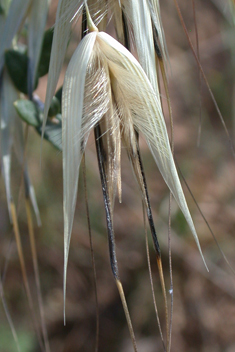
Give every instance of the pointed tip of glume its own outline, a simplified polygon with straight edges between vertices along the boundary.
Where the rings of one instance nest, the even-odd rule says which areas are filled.
[[[201,256],[204,264],[207,271],[208,273],[209,271],[209,269],[206,262],[204,257],[201,251]]]

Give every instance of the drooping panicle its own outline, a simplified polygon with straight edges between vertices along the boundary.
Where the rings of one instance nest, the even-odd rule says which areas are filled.
[[[118,160],[120,159],[120,137],[113,138],[118,127],[122,137],[127,141],[133,155],[137,155],[135,130],[142,134],[145,138],[162,175],[184,214],[194,236],[201,253],[201,251],[196,231],[183,194],[171,151],[166,128],[160,104],[155,92],[143,69],[130,52],[114,39],[104,32],[93,32],[84,37],[73,56],[66,74],[63,92],[63,159],[64,181],[64,208],[65,230],[65,277],[67,265],[68,254],[77,195],[77,184],[82,153],[81,144],[85,148],[88,135],[92,128],[100,121],[103,135],[111,133],[111,137],[105,137],[106,151],[111,150]],[[108,165],[110,161],[107,157],[106,166],[110,179],[120,179],[115,174],[120,162]],[[93,72],[94,66],[96,71],[92,75],[92,80],[89,80],[89,72]],[[110,191],[113,198],[115,190]],[[78,56],[80,59],[79,66],[77,62]],[[116,123],[117,117],[121,121]]]

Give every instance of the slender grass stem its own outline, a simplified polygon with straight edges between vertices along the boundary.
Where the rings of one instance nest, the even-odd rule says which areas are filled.
[[[30,239],[30,243],[32,256],[34,270],[36,287],[37,289],[37,296],[38,300],[39,310],[41,321],[41,325],[43,338],[46,352],[50,352],[50,348],[46,326],[45,319],[45,314],[43,305],[43,301],[41,291],[40,277],[39,273],[38,260],[36,247],[35,236],[33,225],[32,216],[30,206],[30,199],[26,195],[25,199],[25,203],[27,218],[29,235]]]
[[[30,289],[27,275],[25,262],[24,257],[19,229],[15,205],[13,201],[11,201],[11,207],[13,226],[17,247],[19,258],[21,269],[23,280],[28,301],[32,318],[34,327],[36,332],[41,351],[45,351],[44,347],[39,329],[37,323],[37,321],[34,310],[34,306],[32,297]]]

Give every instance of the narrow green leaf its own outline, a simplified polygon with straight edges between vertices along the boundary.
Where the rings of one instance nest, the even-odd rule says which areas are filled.
[[[16,88],[21,92],[27,95],[28,91],[27,71],[28,65],[28,58],[26,54],[21,52],[17,50],[10,49],[5,52],[5,64],[6,66],[11,79]],[[38,83],[38,79],[36,79],[36,81],[34,89],[37,87]]]
[[[61,86],[57,91],[55,95],[55,97],[59,100],[60,104],[61,107],[62,95],[63,86]]]
[[[15,107],[21,119],[28,124],[37,128],[39,128],[41,125],[40,120],[38,115],[38,111],[34,103],[31,101],[23,99],[18,99],[14,104]]]
[[[53,117],[60,113],[61,111],[61,104],[59,100],[55,95],[52,100],[48,114],[49,117]]]
[[[12,222],[11,201],[12,196],[11,181],[11,152],[13,139],[12,134],[12,130],[15,123],[15,119],[17,118],[17,114],[13,106],[13,102],[19,98],[18,93],[15,88],[6,70],[4,69],[2,77],[1,87],[0,102],[1,129],[1,137],[0,141],[1,151],[1,169],[4,180],[10,219]]]
[[[12,49],[5,51],[5,64],[6,66],[11,79],[17,89],[22,92],[26,94],[27,94],[27,63],[28,59],[26,54]]]
[[[32,97],[32,90],[35,82],[37,78],[38,70],[44,38],[44,34],[47,18],[49,4],[49,0],[33,0],[31,6],[28,19],[28,53],[29,61],[28,72],[29,96]]]
[[[38,76],[41,77],[47,74],[49,70],[50,57],[52,44],[53,38],[53,29],[47,29],[49,30],[45,31],[44,36],[42,48],[41,55],[38,68]]]

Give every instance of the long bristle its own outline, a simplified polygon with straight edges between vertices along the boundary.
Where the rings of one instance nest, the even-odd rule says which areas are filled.
[[[132,341],[133,347],[135,352],[138,352],[135,335],[134,332],[130,316],[128,308],[126,301],[125,296],[122,285],[120,281],[121,280],[116,280],[117,287],[120,295],[123,307],[125,313],[128,326],[130,334]]]
[[[99,314],[99,309],[97,283],[97,276],[95,260],[94,252],[92,235],[91,230],[90,214],[88,200],[87,183],[86,168],[85,157],[85,153],[84,153],[82,161],[83,175],[84,190],[85,196],[85,203],[87,219],[88,230],[89,236],[90,248],[91,258],[93,273],[94,287],[95,295],[96,315],[96,337],[95,348],[95,352],[98,352],[99,346],[99,327],[100,323]]]
[[[161,324],[158,311],[156,300],[153,283],[152,270],[151,266],[149,248],[148,241],[148,237],[146,224],[145,213],[145,206],[144,202],[142,202],[143,214],[144,224],[145,238],[145,242],[147,258],[148,268],[150,280],[152,296],[153,298],[154,307],[157,320],[157,322],[161,339],[163,346],[164,351],[166,351],[165,344],[162,331]]]

